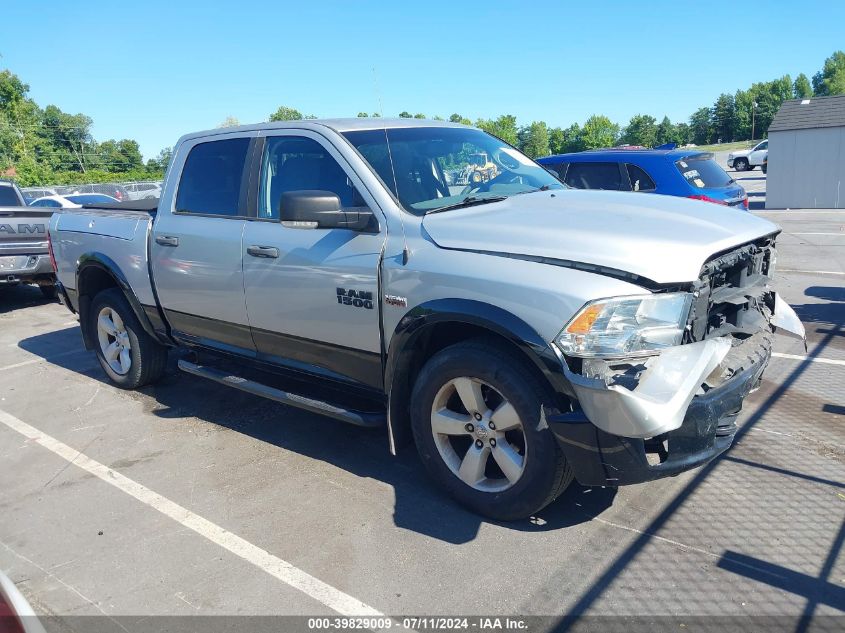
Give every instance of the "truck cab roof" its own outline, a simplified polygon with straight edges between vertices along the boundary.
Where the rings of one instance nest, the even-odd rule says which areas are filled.
[[[178,143],[193,139],[232,133],[284,129],[313,129],[328,128],[339,133],[362,130],[435,127],[442,127],[465,128],[470,127],[459,123],[426,119],[403,118],[356,117],[355,118],[313,119],[307,119],[288,121],[267,122],[206,130],[189,133],[181,137]]]

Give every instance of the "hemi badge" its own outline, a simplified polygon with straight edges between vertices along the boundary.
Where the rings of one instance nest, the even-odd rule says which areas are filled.
[[[389,305],[399,307],[407,307],[407,298],[393,295],[386,294],[384,297],[386,305]]]

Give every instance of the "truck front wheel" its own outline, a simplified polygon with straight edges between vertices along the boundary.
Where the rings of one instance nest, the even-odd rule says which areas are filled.
[[[98,293],[92,303],[89,315],[89,331],[92,336],[97,357],[103,369],[114,384],[125,389],[134,389],[158,380],[164,372],[167,358],[167,350],[144,331],[123,293],[118,288],[111,288]]]
[[[480,514],[499,520],[515,520],[530,516],[550,503],[566,488],[573,478],[572,472],[544,420],[541,407],[549,400],[548,392],[540,385],[522,359],[509,351],[483,339],[456,344],[441,351],[428,361],[421,371],[413,389],[411,404],[412,426],[418,450],[428,473],[457,500]]]

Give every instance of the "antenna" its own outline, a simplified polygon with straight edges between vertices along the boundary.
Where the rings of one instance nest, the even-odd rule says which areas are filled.
[[[394,184],[394,191],[398,198],[398,186],[389,138],[386,126],[382,120],[382,126],[386,144],[390,166]],[[405,231],[403,215],[404,211],[400,208],[399,213],[399,217],[403,240],[403,247],[402,266],[406,265],[409,259],[409,250]],[[381,95],[378,85],[378,78],[376,68],[373,67],[374,88],[376,95],[379,107],[380,118],[383,119],[384,117]]]

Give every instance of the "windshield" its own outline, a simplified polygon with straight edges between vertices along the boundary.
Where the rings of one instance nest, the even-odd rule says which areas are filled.
[[[15,190],[9,186],[0,186],[0,206],[20,206],[20,201]]]
[[[678,170],[689,184],[699,189],[708,188],[720,188],[733,184],[733,180],[713,159],[711,154],[701,154],[678,160],[675,164]]]
[[[416,128],[393,128],[348,132],[343,134],[356,148],[397,198],[405,209],[417,215],[462,204],[469,197],[476,203],[487,198],[497,199],[542,188],[563,188],[562,184],[543,168],[515,149],[498,139],[477,129],[441,127],[420,127]]]

